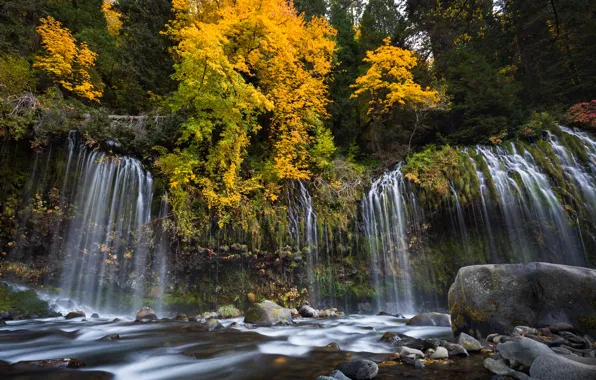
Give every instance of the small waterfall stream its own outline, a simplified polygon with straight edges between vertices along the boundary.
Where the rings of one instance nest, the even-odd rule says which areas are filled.
[[[141,163],[136,159],[129,157],[111,157],[102,152],[90,150],[71,134],[68,140],[69,155],[65,175],[65,184],[62,190],[68,194],[66,201],[74,206],[74,215],[69,222],[64,242],[64,268],[61,288],[63,296],[76,299],[81,303],[91,306],[98,310],[112,310],[120,305],[120,297],[125,297],[115,293],[115,286],[134,289],[132,304],[132,309],[138,309],[142,303],[142,297],[145,292],[145,273],[148,264],[150,232],[148,226],[151,216],[151,206],[153,194],[153,180],[151,174],[143,169]]]
[[[407,230],[411,224],[418,224],[417,214],[409,211],[415,208],[416,202],[414,195],[408,188],[401,171],[401,164],[396,169],[387,173],[372,183],[371,188],[363,202],[363,217],[371,258],[371,277],[374,282],[377,295],[377,309],[389,312],[410,313],[414,311],[411,283],[409,276],[409,239],[407,235]]]

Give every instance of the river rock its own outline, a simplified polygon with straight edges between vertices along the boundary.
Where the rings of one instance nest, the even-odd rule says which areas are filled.
[[[186,314],[182,313],[180,313],[176,315],[175,320],[178,321],[183,321],[188,322],[189,320]]]
[[[309,318],[318,317],[318,313],[315,309],[308,305],[303,305],[298,310],[300,315],[305,318]]]
[[[439,347],[441,346],[441,342],[439,339],[429,338],[430,339],[425,339],[423,343],[423,350],[431,349],[435,350]]]
[[[516,326],[514,329],[514,333],[516,333],[520,335],[532,334],[535,335],[538,333],[538,330],[534,328],[526,326]]]
[[[85,368],[86,364],[77,359],[63,358],[65,359],[32,360],[30,361],[21,361],[16,363],[11,366],[14,368],[27,368],[34,367],[46,369],[61,368]]]
[[[596,380],[596,360],[591,360],[579,358],[574,359],[569,356],[552,355],[548,356],[544,355],[539,357],[534,360],[530,368],[530,375],[533,380]]]
[[[100,341],[105,341],[120,340],[121,338],[119,334],[109,334],[111,335],[107,335],[101,338],[100,337]]]
[[[507,363],[503,358],[486,358],[483,363],[485,368],[491,372],[499,376],[505,376],[507,380],[513,378],[520,380],[528,380],[531,378],[524,373],[516,371],[510,368]]]
[[[468,352],[466,350],[462,345],[448,342],[446,341],[441,341],[441,346],[447,349],[449,356],[465,356],[465,357],[469,356]]]
[[[403,344],[402,340],[398,334],[393,332],[386,332],[380,339],[381,342],[389,344],[393,346],[398,346]]]
[[[94,313],[91,315],[91,319],[92,318],[96,319],[99,318],[101,317],[97,314],[99,313]]]
[[[154,310],[148,307],[143,307],[137,312],[136,317],[136,321],[147,320],[157,320],[157,317]]]
[[[14,318],[11,313],[7,311],[2,311],[4,312],[0,313],[0,320],[5,321],[9,321],[14,319]]]
[[[348,362],[344,362],[339,364],[336,369],[342,372],[344,375],[353,380],[367,380],[372,379],[377,376],[378,370],[378,365],[370,360],[355,360]]]
[[[431,359],[435,360],[439,360],[448,358],[449,354],[447,349],[443,347],[437,347],[437,348],[434,353],[433,352],[430,356]]]
[[[461,333],[458,339],[458,344],[462,346],[469,352],[474,352],[479,351],[483,348],[479,341],[474,338],[471,336],[465,333]]]
[[[566,348],[562,347],[552,347],[551,350],[556,353],[560,355],[575,355],[572,351]]]
[[[69,312],[65,317],[66,319],[70,319],[79,318],[81,317],[85,319],[86,315],[84,312],[80,311],[71,311],[73,312]]]
[[[423,352],[419,350],[403,346],[397,351],[402,359],[417,359],[424,358],[425,356]]]
[[[406,324],[412,326],[435,326],[450,327],[451,325],[450,317],[448,314],[444,314],[433,312],[425,313],[419,314],[410,319]]]
[[[346,375],[339,370],[335,370],[330,373],[329,377],[336,380],[351,380]]]
[[[528,370],[536,358],[546,355],[555,356],[554,352],[546,345],[525,337],[517,337],[517,339],[503,343],[497,344],[497,350],[502,357],[508,360],[513,368],[518,368],[524,370]]]
[[[573,331],[576,329],[571,325],[572,324],[560,322],[562,323],[551,324],[553,325],[548,326],[549,330],[554,333],[558,333],[561,331]]]
[[[455,334],[472,331],[484,336],[490,333],[511,334],[515,326],[551,326],[557,323],[564,323],[576,326],[589,333],[596,331],[596,305],[593,301],[596,297],[596,270],[584,268],[545,263],[531,263],[527,264],[497,264],[468,266],[460,269],[449,292],[449,305]]]
[[[271,326],[277,324],[281,324],[285,323],[289,324],[293,323],[290,310],[282,307],[271,301],[262,301],[264,302],[254,304],[250,306],[244,318],[244,322],[257,325],[262,325]]]

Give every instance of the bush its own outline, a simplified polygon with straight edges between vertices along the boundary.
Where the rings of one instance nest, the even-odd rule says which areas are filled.
[[[541,136],[543,132],[548,130],[552,130],[556,128],[558,123],[552,115],[547,112],[533,112],[530,117],[530,120],[520,128],[519,133],[521,136],[528,137],[536,137]]]
[[[570,124],[579,127],[596,129],[596,100],[592,100],[591,102],[587,102],[575,104],[568,110],[567,115]]]
[[[31,92],[35,86],[35,80],[30,66],[27,60],[18,56],[8,55],[0,56],[0,97],[19,96],[26,92]]]

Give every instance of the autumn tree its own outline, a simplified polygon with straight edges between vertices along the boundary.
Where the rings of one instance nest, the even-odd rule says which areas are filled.
[[[114,7],[114,0],[102,0],[102,12],[104,15],[106,21],[108,32],[113,35],[117,35],[122,27],[123,24],[122,19],[122,15]]]
[[[52,17],[40,18],[41,25],[37,28],[44,50],[43,54],[37,57],[34,67],[41,69],[53,78],[55,82],[67,90],[83,98],[99,102],[102,92],[101,85],[92,81],[91,69],[95,65],[96,53],[90,50],[86,43],[78,43],[70,31]]]
[[[417,58],[413,52],[392,46],[390,38],[386,38],[382,46],[373,51],[368,51],[363,61],[371,66],[365,74],[357,78],[355,84],[352,86],[354,90],[353,97],[365,97],[369,100],[367,114],[371,117],[390,112],[394,106],[425,107],[432,107],[439,100],[437,91],[429,88],[424,88],[414,81],[414,77],[411,70],[417,65]]]
[[[212,210],[217,210],[220,225],[227,223],[232,213],[246,207],[249,195],[261,188],[266,199],[273,201],[278,197],[283,181],[309,179],[312,169],[325,163],[334,150],[332,137],[323,125],[328,101],[325,78],[331,70],[335,44],[331,38],[335,33],[324,18],[313,17],[309,22],[298,14],[291,3],[281,0],[246,0],[214,2],[175,0],[173,4],[176,15],[169,32],[178,42],[175,52],[177,60],[174,77],[179,81],[179,87],[172,99],[173,110],[190,113],[190,117],[183,126],[180,150],[163,156],[159,164],[170,177],[170,186],[181,198],[196,189]],[[250,149],[258,149],[261,163],[255,167],[248,166],[246,159]]]

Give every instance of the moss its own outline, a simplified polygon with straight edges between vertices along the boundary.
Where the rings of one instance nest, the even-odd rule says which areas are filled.
[[[596,330],[596,316],[583,316],[577,318],[578,322],[578,326],[582,329],[587,330]]]
[[[6,285],[0,285],[0,312],[7,311],[16,319],[33,315],[40,317],[46,317],[48,314],[48,303],[38,298],[37,294],[34,290],[30,290],[14,292]]]

